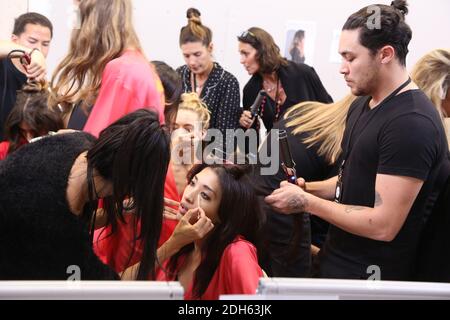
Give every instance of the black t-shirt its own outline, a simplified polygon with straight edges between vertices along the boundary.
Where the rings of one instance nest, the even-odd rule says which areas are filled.
[[[376,174],[380,174],[411,177],[422,180],[424,184],[415,201],[403,226],[393,241],[389,242],[377,241],[351,234],[331,225],[321,256],[321,276],[327,278],[366,279],[373,274],[368,272],[368,268],[373,265],[380,267],[382,280],[408,280],[411,275],[412,263],[416,251],[420,232],[438,194],[435,185],[439,170],[448,148],[443,126],[436,109],[421,90],[412,90],[400,94],[389,101],[373,109],[368,106],[369,97],[358,98],[351,107],[348,116],[342,147],[345,155],[349,144],[351,151],[347,159],[343,176],[342,204],[374,207]]]
[[[0,59],[0,117],[0,141],[4,141],[4,125],[7,118],[10,112],[14,106],[16,99],[16,95],[17,91],[22,89],[22,86],[27,82],[27,77],[14,66],[10,59]]]

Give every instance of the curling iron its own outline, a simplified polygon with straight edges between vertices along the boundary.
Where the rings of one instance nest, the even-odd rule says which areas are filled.
[[[281,161],[282,161],[281,166],[287,177],[287,181],[293,184],[297,184],[297,178],[294,159],[293,160],[290,148],[288,141],[287,134],[286,130],[279,130],[279,142]]]
[[[249,110],[252,116],[252,119],[258,114],[259,110],[260,107],[264,98],[267,95],[265,91],[264,90],[260,90],[254,102],[250,107]]]

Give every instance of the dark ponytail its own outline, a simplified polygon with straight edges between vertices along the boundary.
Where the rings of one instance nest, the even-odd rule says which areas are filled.
[[[403,19],[405,19],[405,17],[408,13],[409,12],[408,5],[406,0],[395,0],[391,2],[391,6],[398,10],[402,15]]]

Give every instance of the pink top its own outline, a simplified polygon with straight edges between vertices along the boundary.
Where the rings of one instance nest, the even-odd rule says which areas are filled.
[[[220,295],[229,294],[255,294],[259,283],[259,279],[264,276],[262,270],[258,263],[256,248],[253,244],[247,241],[239,235],[234,241],[226,247],[222,255],[219,265],[212,278],[201,300],[218,300]],[[175,281],[177,278],[177,274],[168,275],[161,269],[157,269],[157,280],[162,281]],[[193,300],[193,282],[185,292],[185,300]],[[181,257],[178,264],[178,271],[183,265],[184,257]],[[166,269],[168,260],[163,265]]]
[[[145,108],[157,111],[159,114],[160,123],[164,123],[164,92],[162,84],[158,76],[150,64],[140,52],[132,50],[127,50],[120,57],[113,60],[108,63],[105,68],[102,77],[102,84],[95,104],[90,114],[86,124],[83,130],[98,137],[99,133],[105,128],[123,116],[139,109]]]

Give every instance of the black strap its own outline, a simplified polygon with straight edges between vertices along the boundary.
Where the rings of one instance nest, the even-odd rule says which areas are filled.
[[[411,83],[411,78],[408,78],[408,80],[395,90],[378,105],[376,110],[371,115],[367,120],[363,127],[363,131],[362,132],[368,127],[368,125],[373,118],[376,114],[381,108],[382,106],[386,104],[391,100],[403,89]],[[360,119],[364,112],[365,108],[363,107],[357,119],[353,124],[349,132],[349,134],[345,151],[345,156],[344,154],[343,162],[345,162],[348,158],[349,157],[353,147],[356,143],[352,144],[351,143],[353,132]],[[369,103],[370,99],[365,103]],[[359,138],[361,135],[360,133]]]
[[[371,97],[366,101],[357,119],[353,124],[349,132],[348,138],[347,142],[344,156],[338,172],[338,180],[336,185],[335,202],[341,203],[343,192],[343,183],[342,179],[345,166],[346,162],[350,155],[354,145],[355,145],[370,122],[379,110],[398,94],[399,92],[411,83],[411,78],[408,78],[408,80],[395,90],[379,104],[374,112],[370,116],[367,120],[362,127],[363,128],[359,136],[353,145],[351,142],[354,130],[365,110],[365,106],[370,102]]]
[[[193,92],[196,93],[197,93],[197,83],[196,76],[191,70],[191,74],[193,75],[193,81],[194,85]]]

